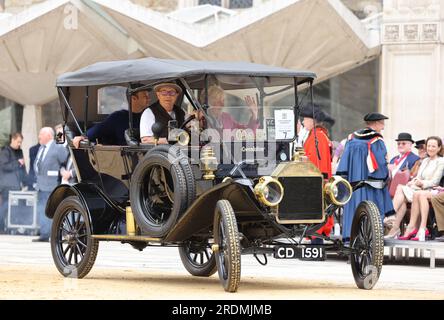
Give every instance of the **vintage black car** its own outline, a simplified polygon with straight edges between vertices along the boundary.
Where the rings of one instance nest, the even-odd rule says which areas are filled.
[[[79,182],[73,185],[61,185],[52,192],[46,207],[46,215],[52,219],[51,247],[54,261],[61,274],[67,277],[85,278],[94,264],[100,241],[116,241],[128,243],[140,251],[149,246],[177,246],[184,266],[191,275],[209,277],[217,271],[225,291],[236,292],[240,282],[242,253],[254,255],[260,264],[267,264],[267,256],[308,260],[325,260],[328,251],[349,256],[355,281],[359,288],[370,289],[376,284],[382,267],[383,255],[382,225],[379,212],[375,204],[365,201],[357,208],[350,239],[320,235],[315,232],[326,223],[328,217],[336,215],[350,199],[353,189],[347,181],[337,175],[326,181],[321,173],[295,145],[296,125],[301,104],[312,104],[314,73],[248,63],[224,62],[182,61],[145,58],[134,60],[96,63],[83,69],[59,76],[57,85],[65,126],[65,133]],[[141,144],[138,129],[133,127],[131,110],[128,106],[131,93],[150,89],[163,82],[178,84],[182,92],[176,103],[189,115],[181,127],[174,120],[168,123],[168,144]],[[93,125],[102,121],[110,112],[127,107],[130,113],[125,145],[109,145],[107,141],[82,141],[79,148],[73,148],[72,137],[83,135]],[[224,95],[224,115],[212,112],[211,95],[214,88]],[[253,125],[249,125],[252,115],[244,100],[245,95],[254,98],[258,113]],[[307,244],[304,240],[313,236],[326,240],[323,245]],[[155,137],[163,128],[155,123],[152,128]],[[150,90],[151,103],[156,98]]]

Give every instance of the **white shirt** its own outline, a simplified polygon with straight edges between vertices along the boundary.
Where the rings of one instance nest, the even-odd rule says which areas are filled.
[[[43,149],[41,145],[39,148],[38,153],[35,159],[34,166],[35,166],[34,169],[36,173],[38,172],[38,168],[37,166],[39,162],[42,163],[51,145],[54,141],[55,140],[50,140],[45,146],[44,152],[42,156],[41,154]]]
[[[149,137],[153,136],[152,127],[152,126],[155,122],[155,117],[151,109],[147,107],[142,114],[140,122],[140,137]],[[174,110],[170,112],[167,113],[171,116],[172,119],[176,119]]]
[[[301,126],[300,133],[299,131],[297,142],[296,140],[295,147],[303,147],[306,140],[307,139],[310,132],[305,127]]]
[[[392,171],[392,177],[394,177],[401,168],[404,163],[407,159],[407,157],[406,155],[403,159],[402,158],[405,154],[401,154],[397,156],[397,159],[402,159],[402,161],[399,162],[397,166],[395,161],[394,165],[395,163],[395,165]]]

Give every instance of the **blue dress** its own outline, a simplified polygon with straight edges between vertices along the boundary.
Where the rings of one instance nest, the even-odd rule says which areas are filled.
[[[386,156],[387,152],[385,144],[380,135],[369,128],[358,131],[351,135],[345,146],[344,152],[340,160],[336,174],[344,177],[351,183],[366,180],[386,180],[388,177],[388,172]],[[391,215],[395,213],[390,195],[387,186],[382,189],[376,189],[367,185],[354,192],[350,201],[344,206],[343,217],[343,227],[342,234],[344,239],[350,238],[351,227],[356,208],[363,200],[370,200],[376,204],[380,212],[382,220],[386,216]],[[367,161],[369,153],[369,142],[374,161],[374,167],[375,169],[372,173],[373,168],[369,168]]]

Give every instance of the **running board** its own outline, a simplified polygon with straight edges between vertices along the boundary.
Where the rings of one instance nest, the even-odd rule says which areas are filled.
[[[92,235],[93,239],[109,241],[133,241],[152,242],[156,242],[161,243],[163,239],[159,238],[155,238],[143,236],[138,236],[118,235]]]

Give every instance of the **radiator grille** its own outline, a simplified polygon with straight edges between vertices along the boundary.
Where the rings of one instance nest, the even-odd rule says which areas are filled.
[[[279,203],[278,216],[279,220],[323,220],[323,177],[280,177],[279,180],[282,184],[284,188],[284,196],[280,204]]]

